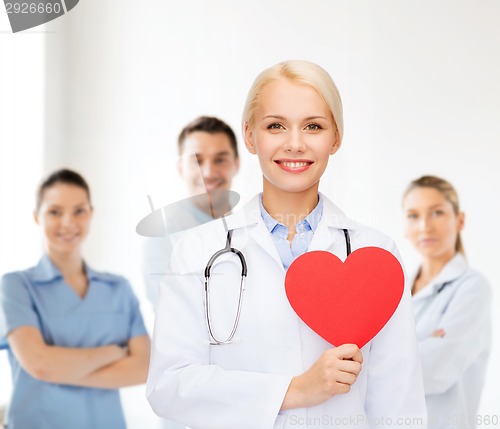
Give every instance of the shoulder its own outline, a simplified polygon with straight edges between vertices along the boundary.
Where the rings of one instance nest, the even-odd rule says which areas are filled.
[[[32,280],[28,275],[28,270],[23,270],[21,271],[16,271],[7,273],[2,276],[0,280],[0,303],[5,311],[5,306],[10,307],[12,306],[12,302],[22,302],[27,304],[33,301],[34,284]]]
[[[360,223],[358,223],[359,227],[352,232],[354,236],[357,241],[357,247],[367,247],[371,246],[378,247],[388,250],[392,252],[396,250],[396,245],[393,239],[384,233],[377,229]]]
[[[491,286],[489,282],[483,274],[473,268],[467,267],[462,275],[457,279],[458,283],[457,293],[460,293],[464,295],[480,297],[484,300],[489,302],[492,298],[492,290]]]
[[[233,242],[237,241],[236,236],[239,237],[239,246],[241,247],[246,240],[248,232],[258,224],[262,222],[259,203],[259,195],[257,195],[239,209],[232,213],[222,218],[216,219],[170,236],[173,249],[172,256],[170,260],[170,271],[178,273],[202,273],[208,261],[214,253],[225,247],[228,231],[234,231],[233,238]]]
[[[354,250],[358,248],[371,246],[383,248],[392,252],[396,250],[396,246],[394,240],[384,233],[375,228],[366,225],[355,220],[350,217],[330,200],[322,194],[324,206],[324,215],[326,224],[331,228],[338,229],[344,229],[348,230]]]
[[[170,261],[170,271],[181,273],[202,271],[211,255],[224,247],[227,235],[227,230],[222,219],[218,219],[210,222],[179,233],[172,237],[172,255]]]
[[[143,242],[143,252],[146,257],[153,256],[160,256],[171,251],[171,246],[172,248],[171,242],[169,237],[147,237]]]
[[[3,274],[0,281],[1,287],[3,289],[9,289],[15,287],[21,286],[25,286],[29,283],[31,279],[31,275],[33,271],[33,267],[29,269],[19,271],[15,271]]]

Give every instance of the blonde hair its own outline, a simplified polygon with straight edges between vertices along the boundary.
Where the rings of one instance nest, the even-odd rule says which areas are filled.
[[[337,128],[340,140],[342,140],[344,128],[343,123],[343,111],[341,98],[338,90],[330,75],[321,67],[314,63],[302,60],[289,60],[277,64],[264,70],[258,75],[248,93],[242,116],[243,133],[247,124],[251,127],[253,126],[256,107],[259,101],[259,95],[264,86],[274,81],[282,79],[287,79],[298,83],[312,86],[319,94],[328,106],[331,112]]]
[[[453,210],[457,216],[460,212],[460,208],[458,195],[454,187],[447,180],[431,175],[426,175],[412,181],[407,188],[403,195],[403,201],[409,192],[416,188],[420,188],[425,187],[434,189],[441,193],[448,202],[451,203]],[[455,251],[465,255],[464,249],[460,233],[458,232],[455,247]]]

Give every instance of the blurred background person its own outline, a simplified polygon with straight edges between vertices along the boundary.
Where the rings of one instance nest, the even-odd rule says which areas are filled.
[[[217,117],[202,116],[193,120],[182,129],[177,140],[179,159],[177,165],[179,174],[185,183],[191,198],[182,201],[170,207],[170,212],[164,212],[164,235],[160,237],[149,237],[144,244],[142,265],[147,297],[155,308],[161,280],[166,272],[173,246],[170,235],[219,218],[230,211],[233,205],[230,200],[229,191],[231,187],[233,178],[239,171],[239,156],[236,137],[231,127]],[[186,427],[177,423],[163,419],[161,425],[162,429],[180,429]]]
[[[25,270],[6,274],[2,277],[0,289],[0,337],[7,338],[13,383],[13,390],[6,418],[8,429],[49,428],[93,429],[126,428],[118,388],[145,383],[149,361],[150,343],[139,308],[138,302],[127,280],[119,276],[94,270],[85,263],[81,249],[89,230],[93,212],[89,188],[84,178],[74,171],[63,169],[54,172],[43,181],[38,190],[34,220],[41,227],[45,252],[37,265]]]
[[[232,206],[230,191],[233,178],[239,171],[239,156],[236,137],[231,127],[217,117],[202,116],[195,119],[184,127],[178,137],[178,150],[179,158],[177,166],[179,174],[187,186],[190,198],[170,206],[171,210],[164,216],[164,237],[150,237],[145,241],[143,255],[143,273],[148,297],[154,307],[157,299],[159,284],[166,270],[172,250],[172,243],[168,235],[173,234],[210,221],[219,218],[230,211]]]
[[[472,428],[476,426],[476,420],[491,344],[491,289],[486,279],[467,265],[460,233],[464,226],[465,215],[460,209],[457,192],[449,182],[436,176],[424,176],[410,183],[403,197],[403,206],[405,217],[405,234],[422,258],[419,269],[410,277],[419,349],[422,365],[429,423],[429,428]]]

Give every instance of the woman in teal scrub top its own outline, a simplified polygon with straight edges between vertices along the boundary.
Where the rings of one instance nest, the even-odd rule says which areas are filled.
[[[117,388],[146,382],[150,343],[139,309],[139,304],[128,282],[122,277],[92,270],[82,258],[81,246],[88,232],[93,212],[88,185],[80,175],[70,170],[59,170],[50,175],[40,186],[34,218],[43,231],[45,254],[36,266],[26,270],[6,274],[2,278],[0,290],[0,337],[6,337],[9,347],[9,358],[12,370],[13,390],[7,414],[7,428],[12,429],[90,429],[117,429],[126,427]]]

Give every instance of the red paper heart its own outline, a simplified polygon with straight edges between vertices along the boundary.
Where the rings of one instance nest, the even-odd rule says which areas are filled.
[[[314,251],[308,252],[299,257],[290,265],[285,278],[285,287],[288,300],[299,317],[313,330],[332,345],[338,346],[347,343],[357,344],[360,349],[381,330],[395,311],[401,299],[404,288],[404,276],[402,268],[396,257],[386,250],[375,247],[365,247],[352,252],[344,263],[336,256],[327,251]]]

